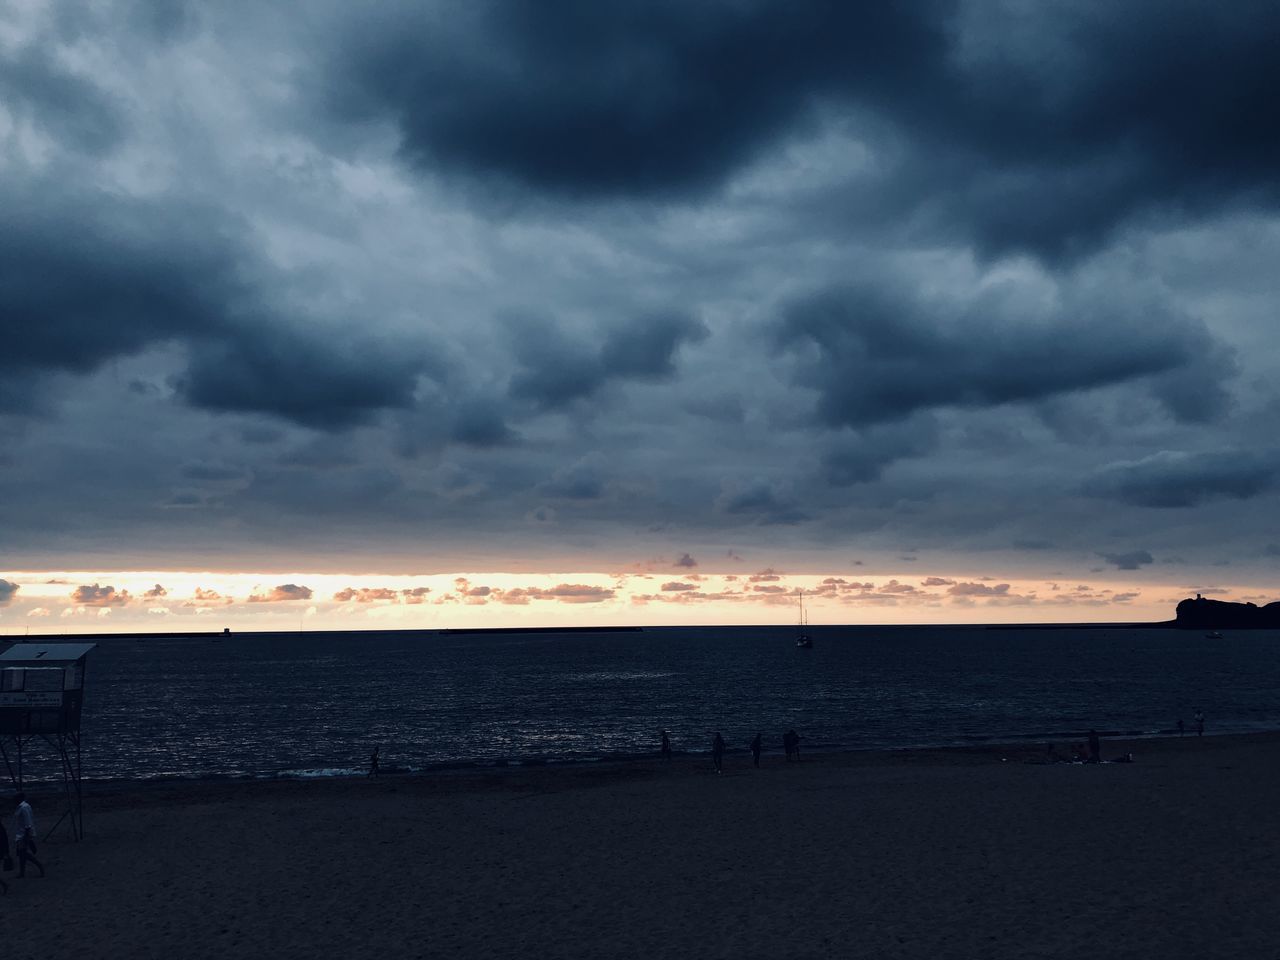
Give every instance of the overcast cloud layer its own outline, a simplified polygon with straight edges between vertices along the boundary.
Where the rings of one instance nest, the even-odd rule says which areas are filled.
[[[1157,581],[1266,583],[1279,570],[1276,311],[1280,255],[1280,8],[1271,3],[1040,3],[524,2],[265,5],[0,1],[0,569],[320,569],[336,571],[603,570],[692,553],[707,571],[765,567],[864,574],[916,565],[960,575],[1076,577],[1112,570]]]

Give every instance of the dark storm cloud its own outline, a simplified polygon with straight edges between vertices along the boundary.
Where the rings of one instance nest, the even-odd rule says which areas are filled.
[[[926,22],[908,5],[853,6],[832,2],[804,10],[778,3],[601,3],[573,0],[548,6],[499,1],[479,4],[447,24],[426,10],[404,5],[385,17],[362,17],[345,29],[342,57],[328,83],[337,110],[355,116],[386,114],[400,126],[404,153],[417,165],[491,174],[566,195],[672,195],[712,187],[795,121],[818,93],[859,81],[909,83],[912,72],[939,61],[944,51],[939,24]]]
[[[847,486],[879,480],[887,466],[898,460],[910,457],[919,457],[932,451],[937,446],[938,436],[936,422],[928,415],[918,415],[902,425],[877,425],[856,431],[845,431],[834,441],[823,456],[822,466],[825,479],[832,485]]]
[[[827,290],[790,306],[780,326],[780,338],[800,359],[798,381],[820,390],[819,415],[829,426],[864,426],[902,418],[920,410],[938,407],[985,407],[1036,400],[1174,372],[1213,378],[1226,374],[1217,360],[1206,369],[1201,359],[1220,356],[1225,349],[1214,341],[1202,323],[1181,316],[1159,304],[1132,304],[1065,292],[1063,305],[1047,310],[1029,304],[1016,286],[1006,285],[973,294],[926,300],[891,282],[877,281]]]
[[[1152,564],[1154,560],[1151,554],[1144,549],[1123,553],[1099,553],[1098,555],[1108,563],[1122,570],[1139,570],[1142,566]]]
[[[1251,498],[1275,487],[1278,468],[1275,458],[1266,458],[1244,451],[1218,451],[1193,454],[1165,451],[1137,461],[1109,465],[1095,473],[1084,485],[1084,492],[1089,495],[1117,500],[1130,505],[1166,508],[1186,508],[1214,500]]]
[[[170,198],[154,201],[80,192],[63,184],[34,181],[23,191],[4,192],[6,227],[0,234],[0,261],[5,264],[4,284],[0,284],[0,317],[5,320],[0,361],[0,412],[29,412],[39,407],[40,388],[52,373],[89,373],[112,359],[173,342],[189,347],[189,366],[175,381],[179,397],[192,405],[214,410],[266,413],[312,427],[339,428],[360,422],[381,409],[410,406],[417,375],[427,366],[424,354],[411,343],[373,341],[354,334],[334,335],[329,324],[287,320],[271,307],[272,287],[286,278],[266,276],[243,226],[219,210]]]
[[[10,603],[21,587],[17,584],[4,579],[0,577],[0,606],[4,606]]]
[[[185,375],[176,381],[180,392],[190,404],[212,410],[272,414],[306,426],[324,429],[345,427],[364,422],[380,410],[411,407],[417,378],[425,363],[411,345],[346,337],[338,338],[322,329],[301,329],[265,323],[254,329],[237,330],[235,335],[193,351]]]
[[[811,515],[800,507],[794,496],[780,484],[763,480],[755,480],[743,483],[726,481],[714,503],[718,512],[762,525],[796,525],[812,519]]]
[[[243,479],[246,475],[245,469],[241,466],[217,463],[201,462],[190,462],[183,465],[180,471],[181,476],[187,479],[216,482]]]
[[[115,357],[181,338],[209,335],[223,329],[225,311],[244,296],[233,247],[215,229],[219,217],[210,210],[79,193],[63,184],[37,180],[5,196],[5,229],[0,232],[0,261],[5,264],[4,284],[0,286],[0,317],[4,318],[4,349],[0,351],[0,373],[31,382],[51,372],[86,373]],[[0,392],[0,405],[21,409],[31,398]],[[209,229],[186,229],[194,221]]]
[[[513,397],[528,400],[541,409],[557,409],[596,393],[611,381],[626,380],[655,381],[674,375],[676,354],[683,345],[701,342],[708,334],[702,323],[682,315],[660,314],[640,318],[609,328],[601,334],[572,335],[543,318],[528,316],[508,319],[513,345],[520,370],[512,379],[510,390]]]
[[[59,65],[49,47],[33,43],[22,47],[8,55],[0,54],[0,101],[21,118],[44,130],[61,143],[90,152],[104,151],[116,145],[121,139],[123,122],[116,104],[95,84]]]
[[[352,119],[384,117],[397,124],[405,156],[417,167],[512,181],[541,192],[576,197],[661,197],[711,191],[774,144],[822,116],[846,118],[880,144],[895,144],[893,169],[875,182],[872,203],[890,215],[912,214],[970,234],[986,251],[1028,250],[1053,257],[1093,247],[1118,223],[1145,211],[1205,211],[1236,200],[1274,203],[1280,190],[1280,129],[1271,100],[1280,76],[1274,50],[1280,35],[1280,8],[1263,2],[1222,5],[1149,2],[1028,5],[950,2],[895,4],[737,2],[563,3],[540,5],[493,0],[447,21],[426,8],[399,4],[343,25],[341,50],[321,83],[338,115]]]
[[[557,471],[549,480],[538,487],[538,491],[546,496],[570,500],[594,500],[604,495],[607,482],[606,463],[600,454],[590,454],[580,460]]]
[[[501,446],[516,442],[520,437],[506,422],[506,412],[499,403],[491,399],[473,399],[460,404],[453,410],[449,439],[459,444],[480,448],[487,448]]]

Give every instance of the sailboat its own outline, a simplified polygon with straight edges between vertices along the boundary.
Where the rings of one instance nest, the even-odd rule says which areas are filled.
[[[795,643],[795,647],[803,649],[811,649],[813,645],[812,640],[808,633],[808,622],[803,603],[803,591],[799,590],[799,600],[800,612],[799,619],[798,634]]]

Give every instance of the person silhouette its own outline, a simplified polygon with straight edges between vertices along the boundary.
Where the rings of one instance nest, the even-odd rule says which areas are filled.
[[[669,738],[669,734],[666,730],[662,730],[660,738],[660,753],[663,760],[670,761],[672,758],[672,750]]]
[[[760,765],[760,759],[762,748],[762,735],[758,731],[750,745],[754,767],[758,769]]]
[[[1194,718],[1196,725],[1198,736],[1203,736],[1204,731],[1205,719],[1204,715],[1202,711],[1197,710]]]
[[[376,745],[371,757],[367,777],[375,777],[379,775],[380,752],[380,746]]]
[[[15,847],[18,859],[18,878],[25,877],[27,863],[31,861],[40,871],[41,878],[45,875],[45,869],[36,856],[36,834],[32,809],[24,794],[20,792],[15,797],[17,804],[14,815],[14,835]]]
[[[800,761],[800,746],[801,736],[793,729],[789,729],[784,736],[784,746],[788,760]]]
[[[722,772],[723,755],[725,747],[725,743],[720,732],[717,731],[714,736],[712,747],[712,756],[714,769],[718,774]]]

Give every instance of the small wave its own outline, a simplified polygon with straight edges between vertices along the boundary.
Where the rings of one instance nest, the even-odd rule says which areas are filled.
[[[673,672],[639,671],[598,671],[569,674],[563,678],[569,681],[623,681],[663,679],[678,676],[678,674]]]
[[[300,769],[278,771],[269,777],[283,779],[305,779],[352,776],[363,775],[367,773],[367,768],[335,767],[322,768]]]

